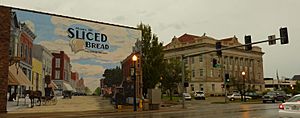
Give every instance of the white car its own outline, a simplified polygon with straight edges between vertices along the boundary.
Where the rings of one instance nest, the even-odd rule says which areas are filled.
[[[194,98],[196,99],[200,99],[201,101],[201,99],[205,100],[205,95],[203,91],[198,91],[200,92],[194,92]]]
[[[188,93],[183,93],[185,100],[191,100],[192,98],[190,94]]]
[[[300,116],[300,94],[296,95],[286,101],[286,102],[279,105],[279,117],[288,117],[299,118]]]
[[[241,94],[237,93],[235,93],[229,96],[227,96],[230,101],[233,101],[237,99],[241,99]],[[253,99],[249,96],[244,96],[246,100],[246,101],[250,99]]]

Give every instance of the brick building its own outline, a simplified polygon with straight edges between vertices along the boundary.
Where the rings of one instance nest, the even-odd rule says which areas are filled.
[[[73,91],[73,89],[71,85],[70,86],[71,76],[71,69],[70,58],[63,52],[65,51],[59,51],[61,52],[53,53],[51,54],[53,55],[52,62],[52,74],[51,78],[53,81],[57,86],[58,87],[55,91],[57,95],[62,95],[62,92],[66,90],[71,91]]]
[[[76,88],[77,86],[76,91],[79,93],[85,93],[85,88],[84,79],[82,78],[79,80],[78,81],[76,84]]]
[[[25,23],[21,23],[21,27],[20,42],[20,47],[19,54],[20,57],[25,59],[20,62],[20,65],[23,71],[30,81],[32,80],[32,52],[33,42],[36,37],[36,36],[33,32]]]
[[[76,72],[71,72],[71,81],[70,82],[72,87],[75,88],[77,88],[77,84],[75,83],[79,82],[79,74]],[[76,90],[77,89],[75,89],[75,90]]]
[[[125,59],[121,62],[122,66],[123,79],[123,85],[125,93],[126,96],[126,92],[128,92],[127,97],[132,97],[133,95],[132,90],[125,90],[127,89],[131,89],[133,85],[133,80],[131,75],[133,72],[132,67],[134,67],[134,62],[132,60],[133,55],[135,55],[137,56],[137,60],[135,64],[136,70],[136,89],[137,97],[140,98],[142,97],[142,89],[143,91],[142,84],[142,73],[141,62],[140,53],[139,52],[133,53],[132,53]]]
[[[0,47],[0,82],[0,115],[7,112],[7,90],[8,82],[9,64],[9,55],[10,37],[10,31],[11,15],[10,10],[9,8],[1,7],[0,8],[0,29],[4,31],[2,31],[0,33],[0,42],[1,40]],[[7,32],[3,32],[5,31],[9,31]]]

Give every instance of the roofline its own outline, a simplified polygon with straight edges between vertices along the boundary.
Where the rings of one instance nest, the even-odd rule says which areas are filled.
[[[176,48],[169,49],[163,50],[163,53],[168,52],[176,51],[180,50],[181,51],[185,50],[185,48],[190,48],[188,49],[192,48],[195,48],[195,45],[197,47],[201,46],[201,47],[205,45],[211,47],[215,46],[213,45],[215,44],[205,43],[201,43],[201,45],[198,44],[185,46]],[[255,53],[264,55],[266,53],[262,51],[261,52],[257,51],[255,51],[251,50],[251,53]],[[235,48],[232,50],[240,51],[245,51],[243,49]],[[233,49],[229,49],[231,50]]]
[[[140,30],[138,28],[122,25],[120,25],[114,24],[102,22],[94,20],[85,19],[81,18],[68,16],[62,15],[51,13],[44,12],[28,9],[20,8],[8,6],[2,5],[0,5],[0,7],[8,8],[13,9],[25,11],[30,12],[42,14],[55,16],[60,17],[68,18],[71,19],[84,21],[96,23],[100,23],[101,24],[115,26],[119,27],[132,29],[136,30]]]

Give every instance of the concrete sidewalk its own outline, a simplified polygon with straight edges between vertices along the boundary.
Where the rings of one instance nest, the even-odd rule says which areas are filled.
[[[8,112],[21,111],[19,110],[30,108],[30,99],[28,98],[20,98],[19,100],[19,104],[18,101],[7,101],[7,110]],[[57,97],[58,100],[63,98],[61,97]],[[34,100],[37,101],[37,99]]]
[[[26,107],[11,107],[11,105],[10,105],[8,113],[35,113],[60,112],[71,112],[92,111],[96,110],[103,111],[114,111],[114,109],[112,105],[110,105],[109,100],[103,100],[99,97],[91,96],[75,96],[71,98],[73,99],[66,99],[58,98],[58,101],[56,105],[48,105],[36,106],[32,108]]]

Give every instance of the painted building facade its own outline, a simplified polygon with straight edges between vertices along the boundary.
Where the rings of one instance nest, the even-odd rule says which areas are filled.
[[[21,58],[23,58],[25,59],[20,62],[20,65],[23,71],[29,80],[31,81],[32,77],[32,52],[33,42],[36,37],[36,36],[30,28],[25,23],[21,23],[20,44],[20,49],[19,53]]]
[[[35,58],[32,58],[32,77],[31,81],[33,85],[33,89],[31,90],[38,91],[42,91],[42,96],[44,93],[43,77],[42,72],[43,74],[42,66],[42,62]]]
[[[51,77],[53,81],[57,86],[58,88],[56,89],[57,95],[62,95],[62,93],[63,91],[68,90],[72,91],[73,89],[70,84],[71,76],[71,69],[70,58],[63,52],[65,51],[59,51],[61,52],[53,53],[51,54],[53,55],[52,62],[52,75]]]
[[[71,82],[70,82],[72,87],[75,88],[76,91],[77,85],[76,83],[79,81],[79,74],[76,72],[71,72]]]
[[[41,84],[43,87],[44,88],[48,86],[45,84],[45,76],[48,75],[52,76],[52,60],[53,56],[51,52],[46,48],[43,46],[38,44],[34,44],[33,47],[33,57],[38,60],[42,62],[42,82]],[[44,89],[42,91],[44,96]]]

